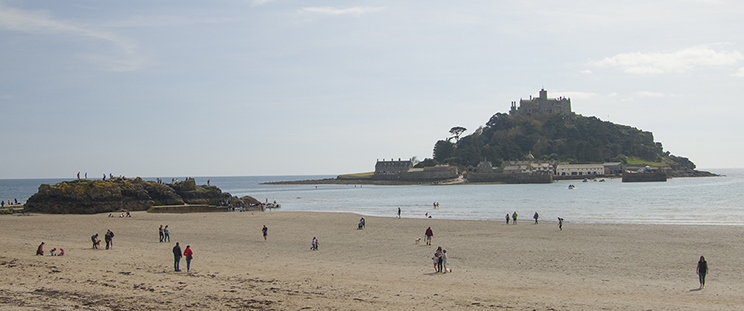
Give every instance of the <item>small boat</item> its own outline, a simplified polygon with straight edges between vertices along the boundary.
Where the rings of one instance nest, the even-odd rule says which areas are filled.
[[[572,184],[571,183],[568,187],[568,189],[575,189],[575,186]]]
[[[588,181],[585,177],[582,182],[588,182]]]

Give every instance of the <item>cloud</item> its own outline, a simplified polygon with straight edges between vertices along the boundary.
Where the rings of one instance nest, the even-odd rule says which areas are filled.
[[[274,1],[272,0],[253,0],[252,2],[252,6],[258,6]]]
[[[56,20],[43,12],[34,12],[8,8],[0,5],[0,29],[36,34],[62,34],[106,42],[113,45],[116,49],[114,53],[81,55],[82,58],[96,62],[106,70],[115,71],[130,71],[149,67],[152,62],[140,53],[138,45],[133,41],[110,32],[99,30],[92,27],[68,21]]]
[[[608,94],[607,97],[614,97],[618,95],[616,92],[615,92]]]
[[[592,72],[591,70],[587,69],[580,72],[586,74],[591,74]]]
[[[636,95],[640,97],[663,97],[666,95],[663,93],[657,92],[641,91],[640,92],[636,92]]]
[[[739,68],[737,72],[731,75],[733,76],[740,77],[744,77],[744,67],[740,67],[742,68]]]
[[[655,74],[688,72],[698,67],[711,67],[732,65],[744,59],[744,57],[739,51],[716,51],[704,45],[702,45],[665,53],[645,53],[635,52],[618,54],[614,56],[605,58],[599,61],[592,61],[587,64],[600,67],[616,67],[628,73],[637,74]]]
[[[385,7],[373,8],[375,7],[355,7],[342,9],[329,7],[305,7],[300,11],[305,12],[322,14],[333,15],[353,15],[360,16],[364,14],[376,12],[385,9]]]

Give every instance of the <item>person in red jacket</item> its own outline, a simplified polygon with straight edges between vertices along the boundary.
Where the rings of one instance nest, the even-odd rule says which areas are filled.
[[[431,245],[431,241],[433,236],[433,232],[431,228],[429,227],[428,227],[425,233],[426,239],[426,243],[427,245]]]
[[[190,270],[190,261],[191,263],[193,253],[190,247],[190,245],[187,245],[184,251],[183,255],[186,259],[187,267],[187,272],[191,271]]]

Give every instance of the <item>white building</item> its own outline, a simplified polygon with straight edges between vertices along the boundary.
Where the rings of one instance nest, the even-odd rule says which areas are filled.
[[[605,175],[605,169],[604,164],[559,164],[556,168],[556,176],[571,176],[598,175]]]

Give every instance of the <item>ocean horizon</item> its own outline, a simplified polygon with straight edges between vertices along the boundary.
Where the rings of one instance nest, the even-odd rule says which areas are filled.
[[[249,195],[261,201],[276,202],[283,206],[278,211],[346,212],[369,216],[395,217],[399,207],[403,218],[415,218],[462,219],[496,221],[505,221],[505,214],[517,212],[521,221],[531,222],[536,211],[541,221],[556,221],[560,216],[567,222],[594,223],[715,225],[744,225],[744,211],[740,203],[744,198],[744,169],[730,169],[706,169],[722,177],[671,178],[666,182],[638,183],[622,183],[620,179],[608,179],[604,182],[573,180],[542,184],[510,185],[502,184],[412,185],[266,185],[265,182],[333,178],[337,175],[228,176],[194,177],[198,184],[211,184],[235,196]],[[23,202],[35,193],[42,183],[55,183],[72,179],[51,179],[0,179],[0,199]],[[146,180],[164,179],[167,183],[172,178],[182,180],[187,177],[142,177]],[[574,190],[567,189],[569,184],[576,185]],[[433,202],[439,202],[439,208],[434,208]]]

